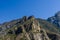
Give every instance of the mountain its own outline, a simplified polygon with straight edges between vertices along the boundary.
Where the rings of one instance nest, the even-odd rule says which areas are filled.
[[[53,16],[48,18],[47,20],[52,23],[59,27],[60,27],[60,11],[58,12]]]
[[[19,19],[13,20],[9,22],[6,22],[0,25],[0,40],[60,40],[60,28],[58,27],[54,24],[49,21],[48,21],[44,19],[38,18],[33,17],[35,16],[28,16],[30,17],[25,16]]]

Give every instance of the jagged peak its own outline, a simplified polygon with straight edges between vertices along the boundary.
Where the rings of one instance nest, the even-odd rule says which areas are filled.
[[[22,19],[26,21],[30,19],[35,19],[35,17],[33,15],[28,17],[27,16],[23,16]]]
[[[34,15],[30,16],[29,15],[28,19],[36,18],[33,16]]]

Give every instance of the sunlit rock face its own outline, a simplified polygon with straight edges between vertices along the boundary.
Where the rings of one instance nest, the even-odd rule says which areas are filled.
[[[55,24],[59,27],[60,27],[60,11],[56,13],[55,16],[51,17],[47,19],[48,21]]]
[[[41,30],[39,23],[37,20],[35,20],[36,19],[31,17],[29,19],[32,19],[30,20],[31,22],[24,24],[23,27],[24,29],[21,30],[24,30],[22,34],[20,34],[16,37],[16,40],[42,40],[42,37],[41,38],[42,34],[40,34],[40,30]],[[22,35],[22,34],[24,34]],[[32,21],[31,20],[32,20]],[[25,37],[24,37],[25,36]],[[19,38],[20,37],[20,38]]]
[[[23,25],[23,27],[24,29],[22,30],[26,30],[22,32],[24,33],[18,35],[16,38],[16,40],[50,40],[48,36],[45,31],[46,30],[41,29],[41,27],[38,21],[37,20],[36,21],[34,17],[33,20],[33,21],[29,23]]]

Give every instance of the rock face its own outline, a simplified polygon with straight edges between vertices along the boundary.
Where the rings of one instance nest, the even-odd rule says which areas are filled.
[[[43,29],[41,29],[39,22],[33,18],[32,21],[32,22],[25,24],[22,26],[20,27],[24,27],[21,29],[24,30],[22,34],[24,35],[19,34],[16,38],[16,40],[51,40],[49,38]],[[31,21],[31,20],[30,19],[30,21]]]
[[[26,17],[25,15],[22,19],[16,21],[13,21],[11,23],[9,22],[9,24],[8,23],[5,23],[4,25],[1,25],[1,27],[3,27],[3,28],[6,27],[6,24],[8,28],[5,29],[5,30],[2,31],[2,30],[0,34],[2,34],[2,35],[0,36],[0,40],[60,40],[60,36],[59,36],[60,35],[58,31],[56,28],[51,27],[51,26],[49,27],[49,26],[47,27],[47,26],[49,23],[46,24],[43,23],[44,21],[39,22],[36,18],[34,18],[34,16]],[[50,29],[52,29],[55,30],[53,31],[54,32],[50,31]],[[5,32],[2,34],[2,32]],[[48,28],[50,28],[49,30]],[[56,31],[55,33],[54,31]],[[46,27],[43,27],[46,26]],[[48,32],[47,29],[48,29]],[[45,28],[47,28],[45,29]],[[11,24],[12,23],[12,24]],[[42,23],[42,24],[41,23]],[[43,25],[42,24],[43,24]],[[52,24],[51,24],[52,25]],[[12,25],[12,26],[11,26]],[[44,25],[44,26],[43,26]],[[56,32],[57,32],[57,33]]]
[[[56,26],[60,27],[60,11],[56,13],[55,16],[48,18],[47,20],[52,23],[58,25]]]

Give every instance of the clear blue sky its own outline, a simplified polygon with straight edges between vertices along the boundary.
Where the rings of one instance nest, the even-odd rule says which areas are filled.
[[[0,0],[0,23],[1,23],[15,19],[21,18],[22,16],[27,15],[25,16],[34,15],[36,17],[46,19],[51,16],[52,16],[58,11],[60,11],[60,0]]]

